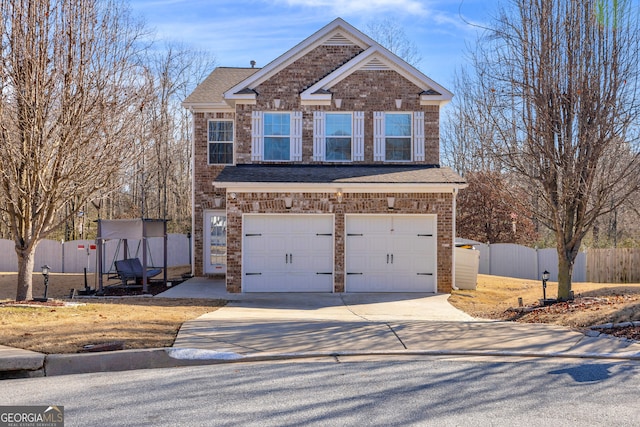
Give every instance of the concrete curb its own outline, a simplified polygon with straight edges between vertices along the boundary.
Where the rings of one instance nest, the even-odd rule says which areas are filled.
[[[597,330],[616,329],[620,329],[630,327],[640,327],[640,321],[628,321],[630,322],[614,323],[610,323],[591,326],[590,327],[591,330]]]
[[[585,359],[598,359],[640,361],[640,353],[597,353],[561,352],[531,352],[480,350],[435,350],[359,351],[278,353],[263,353],[243,356],[239,354],[237,358],[217,358],[213,351],[210,358],[184,359],[171,357],[169,353],[177,349],[172,347],[150,349],[130,350],[96,353],[66,354],[42,355],[27,360],[17,357],[12,364],[3,364],[0,378],[5,379],[51,376],[105,372],[112,372],[143,369],[171,368],[217,364],[291,360],[320,358],[394,356],[413,356],[436,357],[448,356],[471,357]],[[198,351],[198,349],[182,349]]]
[[[43,366],[45,361],[46,355],[41,353],[8,347],[3,346],[0,353],[0,379],[19,378],[40,377],[44,376]]]
[[[219,363],[221,361],[212,359],[206,360],[177,359],[169,356],[168,352],[169,348],[157,348],[153,349],[140,349],[93,353],[67,354],[58,354],[46,355],[44,363],[44,376],[50,376],[74,374],[104,372],[110,372],[143,369],[166,368],[185,366],[192,366]]]

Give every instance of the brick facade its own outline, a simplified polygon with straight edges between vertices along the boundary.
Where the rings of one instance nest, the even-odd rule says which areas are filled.
[[[345,214],[382,214],[386,215],[409,214],[437,214],[437,291],[443,293],[450,293],[452,288],[452,255],[453,251],[452,220],[453,195],[448,193],[345,193],[339,203],[334,193],[235,193],[235,199],[227,197],[227,239],[232,246],[228,246],[227,273],[227,288],[229,292],[241,292],[242,274],[242,215],[249,213],[293,214],[333,214],[335,223],[334,238],[334,292],[345,292]],[[387,197],[395,197],[395,210],[389,213],[387,204]],[[291,210],[285,207],[284,197],[293,197],[293,202]]]
[[[227,211],[227,287],[230,292],[242,292],[242,214],[247,213],[273,213],[286,214],[327,213],[334,215],[335,230],[334,291],[343,292],[345,285],[344,260],[345,236],[345,214],[437,214],[437,292],[450,292],[452,288],[453,222],[453,191],[440,193],[427,192],[399,193],[376,191],[367,193],[346,191],[340,204],[336,199],[334,190],[328,189],[325,193],[235,192],[233,199],[223,186],[215,187],[214,182],[225,166],[208,165],[208,121],[214,119],[234,120],[234,156],[236,165],[261,163],[252,161],[252,111],[275,111],[273,99],[280,99],[279,112],[302,111],[302,161],[285,164],[314,164],[313,157],[313,115],[315,111],[336,112],[364,112],[364,161],[349,163],[355,165],[381,164],[373,160],[374,112],[424,112],[424,160],[416,163],[427,165],[439,165],[439,105],[421,105],[420,97],[424,90],[395,70],[372,67],[355,71],[333,85],[330,91],[333,98],[343,100],[339,109],[332,105],[302,105],[300,94],[366,50],[355,43],[346,45],[320,44],[285,67],[281,68],[252,88],[257,93],[255,104],[238,102],[234,106],[210,108],[199,107],[193,111],[193,221],[194,275],[204,275],[204,215],[207,210]],[[388,211],[386,199],[391,196],[396,198],[395,211]],[[293,208],[285,209],[284,196],[293,198]],[[396,105],[396,99],[403,100],[400,109]],[[272,165],[277,162],[263,162]]]
[[[251,119],[253,111],[273,111],[273,99],[280,99],[280,108],[276,111],[303,111],[303,153],[302,164],[312,163],[313,147],[313,111],[338,112],[350,112],[361,111],[365,112],[365,161],[355,163],[382,163],[373,161],[373,112],[410,112],[423,111],[425,124],[425,160],[415,163],[428,164],[439,164],[439,106],[420,106],[420,97],[421,89],[396,72],[388,70],[368,71],[356,71],[334,86],[331,91],[334,98],[342,99],[342,104],[339,109],[333,104],[329,106],[313,106],[301,105],[299,93],[326,75],[331,67],[321,67],[317,64],[320,59],[333,58],[332,64],[335,68],[360,52],[352,47],[320,46],[283,71],[278,73],[255,89],[258,94],[256,105],[236,105],[236,127],[237,163],[251,163]],[[397,109],[395,99],[402,99],[402,107]],[[332,57],[331,52],[337,56]]]
[[[192,233],[194,252],[193,273],[197,276],[204,276],[204,261],[203,257],[204,239],[204,210],[219,209],[224,209],[224,199],[226,195],[225,189],[214,187],[213,182],[224,166],[208,165],[208,121],[212,119],[234,119],[235,114],[228,112],[219,112],[203,113],[199,112],[193,114],[193,193],[194,198],[193,209],[193,226]],[[216,207],[215,199],[222,199],[222,206]]]

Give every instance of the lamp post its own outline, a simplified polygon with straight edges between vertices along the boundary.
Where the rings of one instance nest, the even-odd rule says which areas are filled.
[[[41,267],[41,271],[44,278],[44,297],[42,298],[35,298],[32,300],[36,301],[41,302],[46,302],[48,301],[47,297],[48,285],[49,278],[50,268],[48,265],[44,265]]]
[[[546,293],[547,281],[549,280],[550,274],[546,269],[542,274],[542,278],[543,296],[543,305],[546,305],[547,300],[546,297]]]

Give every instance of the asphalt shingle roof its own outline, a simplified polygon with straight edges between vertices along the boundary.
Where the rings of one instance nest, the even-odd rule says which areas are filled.
[[[226,166],[214,182],[221,183],[227,182],[246,183],[254,182],[259,183],[340,183],[390,184],[394,183],[403,184],[465,184],[466,180],[448,168],[435,165],[261,165],[248,165]]]
[[[238,68],[218,67],[201,83],[197,86],[195,90],[184,100],[184,104],[196,104],[205,103],[224,102],[223,93],[232,87],[260,70],[259,68]]]

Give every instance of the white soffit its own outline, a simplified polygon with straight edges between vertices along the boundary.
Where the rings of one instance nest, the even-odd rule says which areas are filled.
[[[322,183],[309,183],[249,182],[213,182],[212,184],[226,189],[228,195],[233,192],[244,193],[266,193],[279,192],[302,193],[322,193],[339,191],[345,193],[453,193],[468,186],[466,183],[352,183],[344,182]]]

